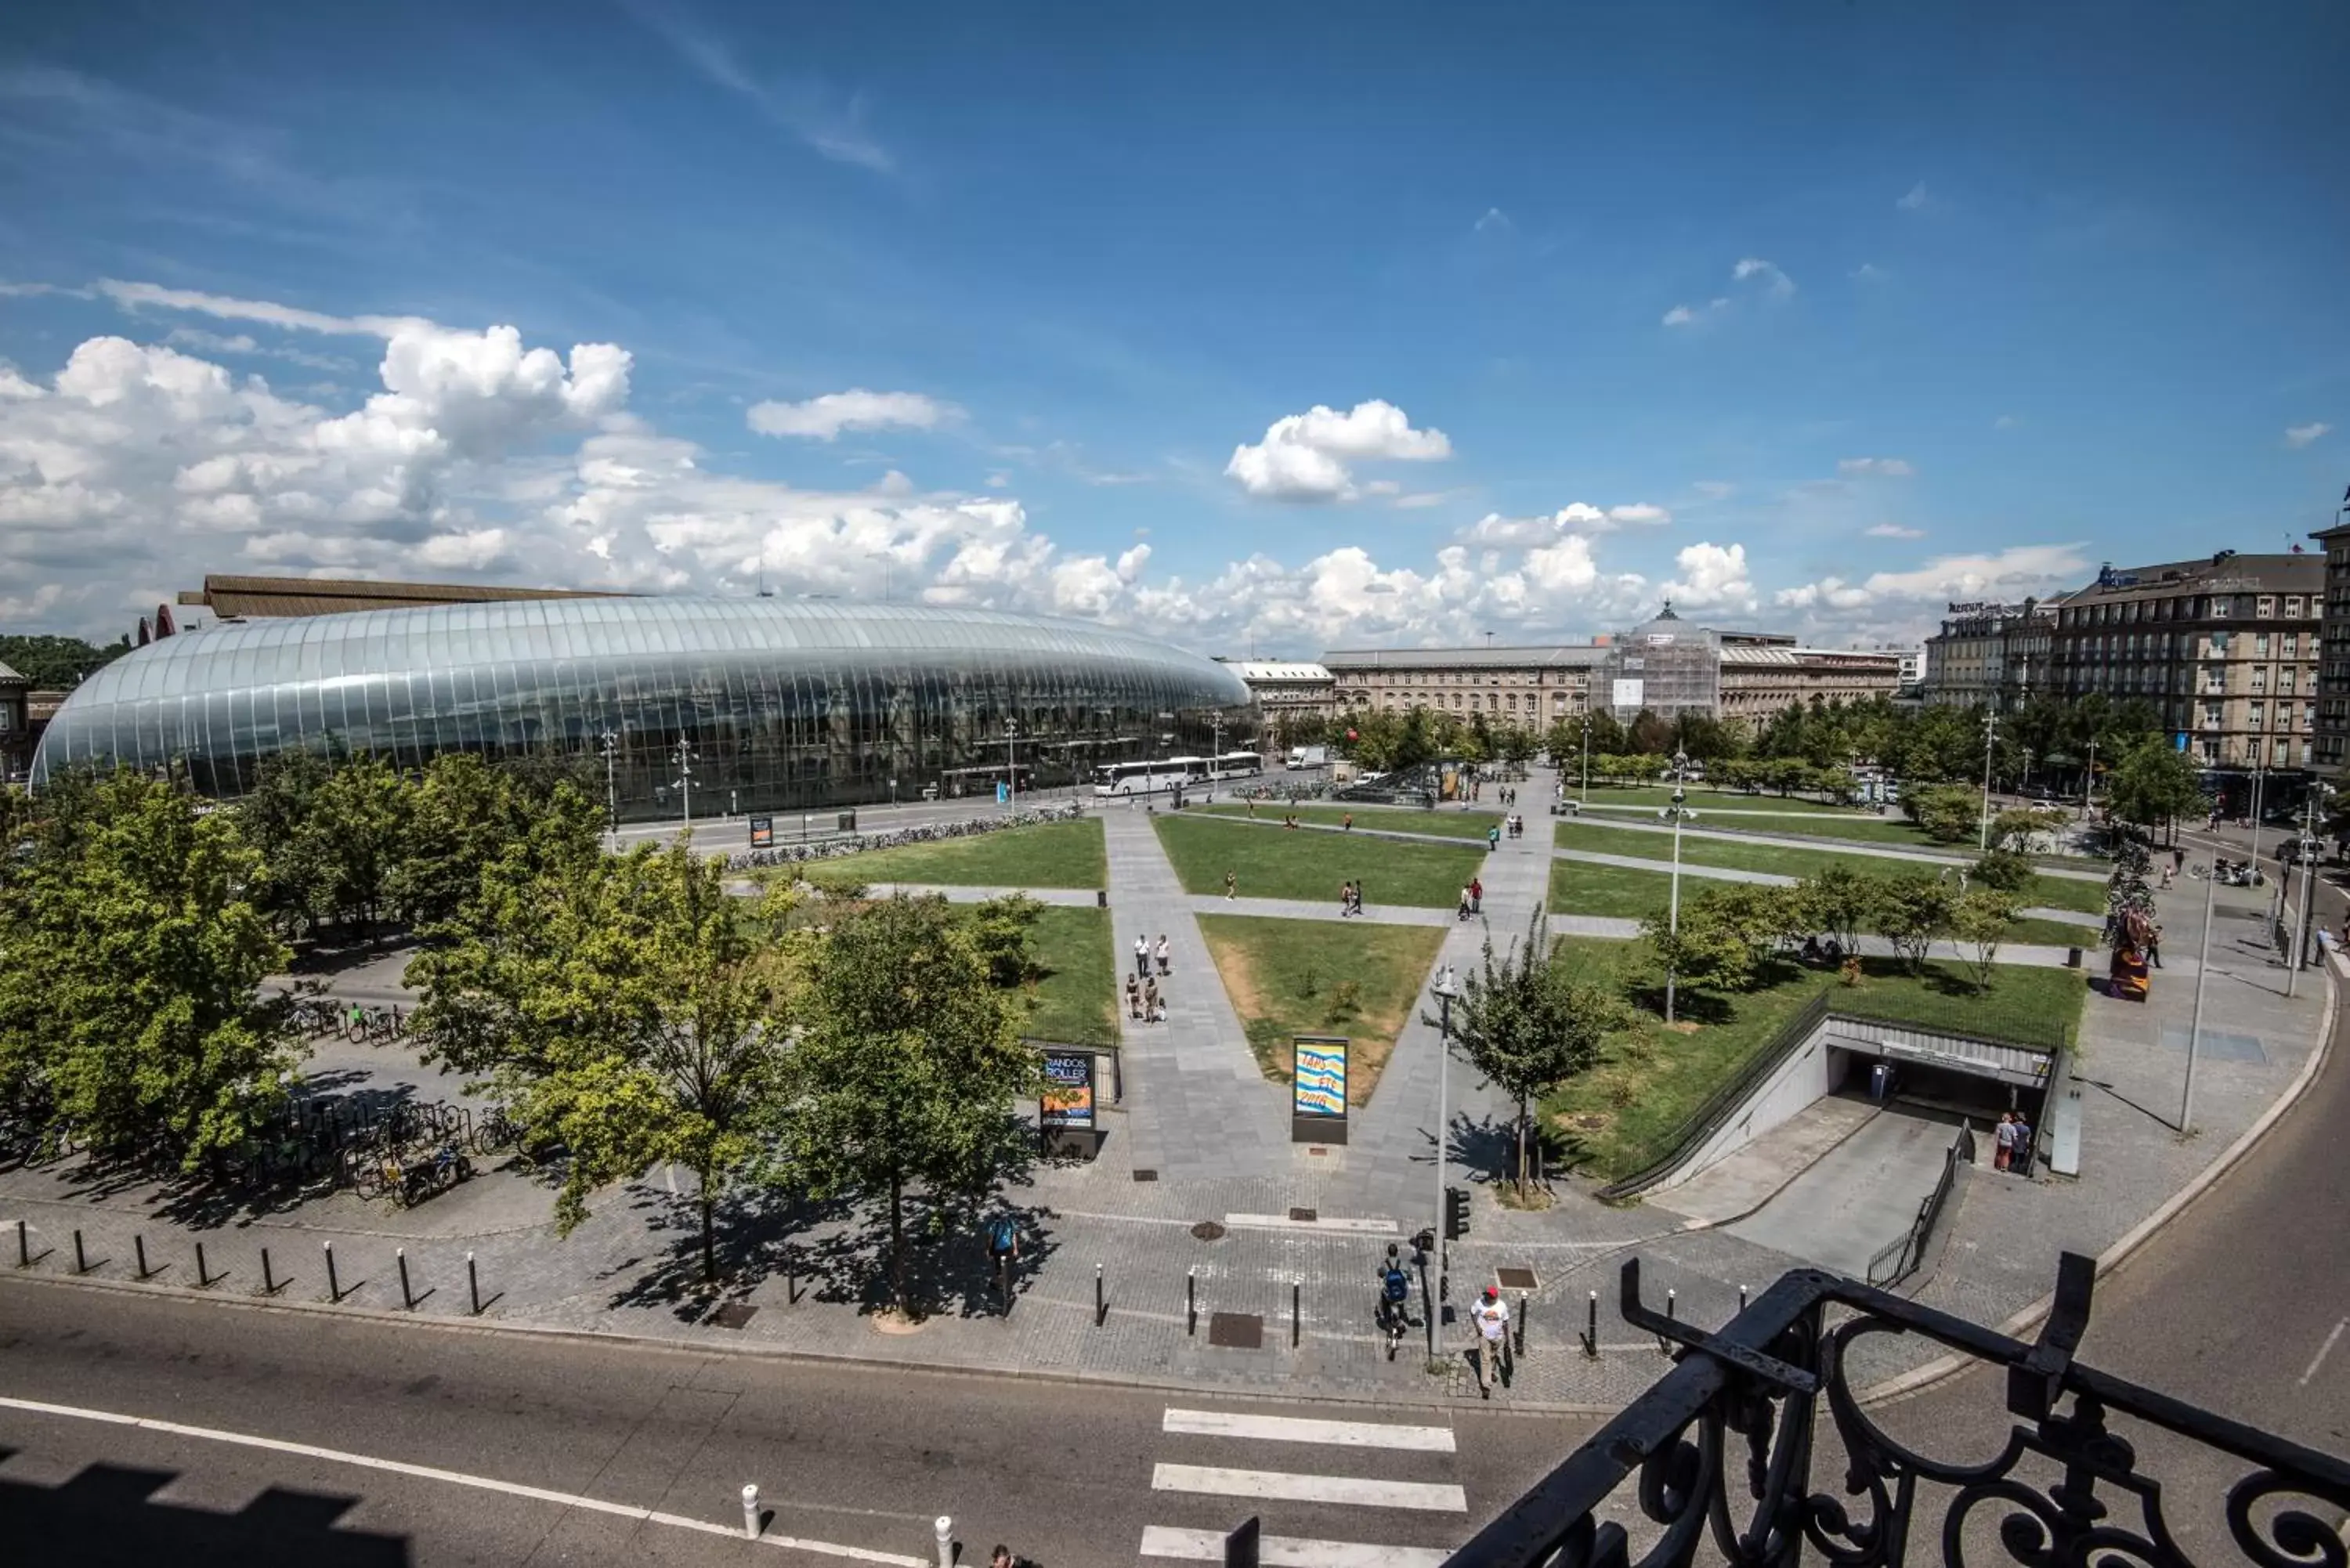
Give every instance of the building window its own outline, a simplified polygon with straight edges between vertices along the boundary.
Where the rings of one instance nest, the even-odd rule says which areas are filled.
[[[2230,613],[2230,601],[2227,596],[2214,596],[2209,598],[2207,615],[2211,618],[2228,618]]]
[[[2207,765],[2216,765],[2220,760],[2220,746],[2217,739],[2206,739],[2200,742],[2202,759]]]
[[[2273,596],[2259,596],[2256,600],[2255,615],[2257,618],[2272,618],[2275,613],[2276,600]]]
[[[2303,614],[2303,603],[2302,595],[2285,596],[2283,602],[2285,617],[2289,618],[2298,618]]]
[[[2265,693],[2267,690],[2268,667],[2256,665],[2251,670],[2251,691],[2256,693]]]
[[[2285,666],[2280,670],[2278,691],[2282,693],[2289,694],[2293,691],[2295,681],[2295,670],[2291,666]]]
[[[2270,635],[2265,632],[2256,634],[2254,640],[2254,658],[2265,659],[2270,656]]]
[[[2266,727],[2266,703],[2259,701],[2250,703],[2248,726],[2256,731]]]

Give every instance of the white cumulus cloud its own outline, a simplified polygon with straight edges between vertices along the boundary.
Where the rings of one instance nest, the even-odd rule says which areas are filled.
[[[1850,475],[1871,475],[1887,477],[1911,477],[1916,471],[1907,460],[1896,457],[1857,457],[1840,460],[1837,466],[1840,473]]]
[[[1725,546],[1701,541],[1681,549],[1675,558],[1679,576],[1663,585],[1662,593],[1680,605],[1694,608],[1722,607],[1752,612],[1757,602],[1743,545],[1736,543]]]
[[[2307,424],[2288,428],[2283,434],[2287,447],[2298,450],[2308,446],[2330,432],[2331,424],[2321,421],[2314,421]]]
[[[1782,269],[1768,260],[1750,256],[1737,261],[1732,271],[1733,281],[1760,280],[1760,285],[1770,297],[1779,299],[1790,298],[1796,291],[1796,285]]]
[[[1911,607],[1939,601],[2021,597],[2039,595],[2079,582],[2090,570],[2078,544],[2018,545],[1994,554],[1966,554],[1939,556],[1908,571],[1875,573],[1856,586],[1835,576],[1776,592],[1773,600],[1783,607],[1808,608],[1825,604],[1837,608],[1880,607],[1908,600]]]
[[[1402,410],[1381,400],[1369,400],[1343,413],[1323,405],[1274,421],[1260,442],[1236,447],[1224,471],[1250,494],[1273,499],[1315,502],[1352,499],[1357,494],[1350,464],[1373,461],[1430,462],[1451,457],[1451,441],[1442,431],[1414,428]]]
[[[1925,529],[1887,522],[1876,524],[1866,530],[1866,535],[1872,537],[1913,540],[1926,536]]]
[[[877,392],[854,388],[847,391],[826,394],[801,402],[761,401],[748,410],[745,421],[753,431],[766,435],[808,437],[831,442],[844,431],[893,428],[931,430],[959,416],[956,406],[914,392]]]

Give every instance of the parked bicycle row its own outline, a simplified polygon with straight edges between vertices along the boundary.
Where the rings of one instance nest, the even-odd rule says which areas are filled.
[[[347,1041],[380,1044],[400,1038],[406,1033],[407,1015],[400,1006],[348,1002],[328,997],[302,997],[294,1002],[292,1016],[296,1028],[306,1039],[330,1035]]]
[[[808,863],[868,851],[977,836],[1007,828],[1073,820],[1083,816],[1081,805],[1074,803],[1035,810],[1024,810],[1001,817],[990,816],[913,826],[863,836],[854,839],[837,839],[738,851],[728,856],[728,870],[744,870]]]

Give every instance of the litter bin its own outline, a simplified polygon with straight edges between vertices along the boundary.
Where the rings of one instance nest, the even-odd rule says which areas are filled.
[[[852,833],[857,830],[856,815],[854,811],[838,813],[837,820],[837,830],[844,833]]]
[[[2077,970],[2083,966],[2084,950],[2076,945],[2067,948],[2066,968]]]
[[[1108,906],[1108,900],[1107,889],[1097,889],[1097,908],[1107,909]]]

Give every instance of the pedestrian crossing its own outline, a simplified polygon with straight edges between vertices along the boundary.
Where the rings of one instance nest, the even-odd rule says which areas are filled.
[[[1169,1457],[1154,1463],[1150,1487],[1172,1520],[1144,1528],[1139,1552],[1143,1562],[1222,1562],[1226,1533],[1253,1514],[1261,1519],[1260,1561],[1272,1568],[1437,1568],[1466,1534],[1467,1497],[1456,1478],[1456,1436],[1450,1427],[1302,1417],[1170,1407],[1163,1410],[1162,1428]]]

